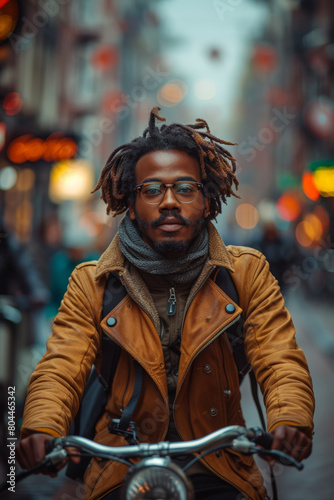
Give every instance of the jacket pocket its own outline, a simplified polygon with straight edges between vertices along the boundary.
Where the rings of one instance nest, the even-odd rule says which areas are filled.
[[[234,469],[239,470],[243,467],[247,467],[248,468],[255,464],[255,463],[254,459],[252,455],[246,455],[238,453],[232,450],[226,450],[225,449],[227,458],[230,464]]]

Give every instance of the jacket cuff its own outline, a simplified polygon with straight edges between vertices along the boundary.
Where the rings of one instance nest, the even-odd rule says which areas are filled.
[[[54,430],[49,428],[38,428],[34,429],[22,428],[21,431],[20,439],[22,439],[31,435],[31,434],[38,433],[43,433],[48,434],[54,437],[62,437],[62,435]]]
[[[298,429],[311,439],[312,439],[314,433],[312,429],[311,428],[299,425],[294,422],[286,421],[276,422],[269,430],[268,428],[268,432],[272,432],[274,429],[280,425],[285,425],[298,428]]]

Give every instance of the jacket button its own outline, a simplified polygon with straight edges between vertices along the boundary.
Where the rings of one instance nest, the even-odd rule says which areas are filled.
[[[106,322],[108,326],[110,326],[111,327],[116,325],[117,321],[114,317],[109,317],[111,318],[108,318]]]
[[[217,409],[213,407],[213,409],[212,407],[209,411],[210,416],[214,417],[217,416],[218,412],[218,410]]]
[[[216,450],[216,456],[217,458],[221,458],[222,457],[222,453],[219,449],[217,452]]]
[[[208,374],[209,373],[213,372],[212,371],[212,366],[209,364],[205,364],[203,368],[203,371]]]
[[[230,314],[233,314],[231,313],[235,312],[235,306],[232,304],[227,304],[225,308],[226,312]]]

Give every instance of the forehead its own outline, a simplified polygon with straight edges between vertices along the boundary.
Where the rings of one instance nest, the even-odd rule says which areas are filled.
[[[167,183],[175,182],[179,177],[188,177],[200,182],[201,182],[199,161],[197,159],[183,151],[177,150],[158,150],[146,154],[139,159],[136,165],[136,183],[139,184],[149,179],[155,179]]]

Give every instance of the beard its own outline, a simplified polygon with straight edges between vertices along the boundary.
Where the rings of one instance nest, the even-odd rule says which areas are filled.
[[[151,245],[156,252],[176,257],[186,252],[190,245],[203,230],[206,226],[207,222],[204,217],[204,211],[201,218],[200,218],[195,221],[191,221],[183,217],[176,212],[171,211],[163,214],[157,219],[150,223],[146,222],[139,218],[136,212],[136,219],[140,232],[143,238],[143,234],[147,236],[147,230],[150,226],[154,228],[158,227],[164,220],[167,216],[171,216],[181,221],[186,227],[192,227],[194,231],[192,239],[187,239],[183,241],[173,241],[173,237],[177,235],[177,231],[168,233],[169,240],[158,242],[150,238]]]

